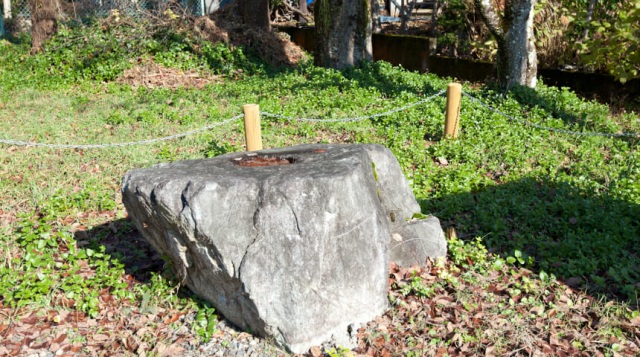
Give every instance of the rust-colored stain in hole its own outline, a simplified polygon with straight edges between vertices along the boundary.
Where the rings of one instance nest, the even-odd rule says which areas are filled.
[[[280,157],[258,156],[245,156],[247,157],[236,158],[231,161],[236,165],[248,167],[274,166],[291,164],[296,162],[296,159],[292,157]]]

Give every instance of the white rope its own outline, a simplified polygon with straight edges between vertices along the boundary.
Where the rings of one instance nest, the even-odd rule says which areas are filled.
[[[41,147],[57,149],[93,149],[119,147],[150,144],[158,142],[171,140],[188,136],[209,130],[216,127],[230,123],[244,116],[244,114],[239,114],[229,119],[209,125],[205,126],[201,128],[182,133],[163,137],[138,141],[132,142],[113,143],[105,144],[52,144],[32,142],[0,139],[0,143],[4,144],[20,146],[26,146]]]
[[[421,100],[404,106],[399,108],[382,113],[365,116],[354,117],[350,118],[329,119],[307,118],[298,118],[277,114],[266,112],[259,113],[264,116],[278,118],[293,121],[316,122],[322,122],[326,123],[335,122],[350,122],[361,121],[380,117],[389,115],[406,110],[410,108],[427,102],[438,96],[443,94],[447,91],[442,89],[442,91]]]
[[[0,139],[0,144],[22,146],[43,147],[57,149],[92,149],[143,145],[180,138],[192,135],[212,129],[216,127],[230,123],[245,116],[241,113],[229,119],[186,132],[178,134],[157,138],[131,142],[100,144],[51,144],[4,139]],[[554,128],[541,125],[503,113],[503,112],[487,104],[467,93],[463,92],[464,95],[481,106],[518,123],[539,129],[566,134],[574,135],[593,136],[616,137],[625,137],[640,138],[640,133],[631,132],[615,133],[580,132]],[[307,118],[298,118],[266,112],[260,112],[263,116],[283,119],[291,121],[316,122],[330,123],[339,122],[354,122],[386,116],[400,112],[421,104],[428,102],[446,92],[446,89],[434,94],[419,101],[386,112],[365,116],[347,118],[331,119]]]
[[[631,132],[615,133],[586,132],[581,132],[573,131],[562,129],[554,128],[545,126],[534,123],[527,120],[517,118],[513,116],[506,114],[499,110],[494,108],[491,106],[484,103],[478,99],[465,92],[462,93],[469,98],[483,107],[488,109],[509,119],[524,125],[530,126],[538,129],[572,135],[591,136],[614,137],[625,137],[640,138],[640,133]]]

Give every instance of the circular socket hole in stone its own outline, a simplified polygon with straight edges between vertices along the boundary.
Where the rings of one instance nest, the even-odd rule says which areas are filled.
[[[257,155],[249,155],[239,158],[231,159],[234,165],[249,167],[276,166],[282,165],[286,165],[296,163],[297,159],[293,157],[281,157],[275,156]]]

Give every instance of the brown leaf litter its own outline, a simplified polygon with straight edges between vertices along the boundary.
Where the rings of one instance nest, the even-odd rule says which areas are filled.
[[[140,87],[151,88],[159,88],[159,87],[171,89],[186,88],[192,88],[201,89],[209,84],[222,82],[219,76],[205,75],[193,70],[185,71],[173,68],[168,68],[156,63],[152,61],[142,61],[140,58],[139,65],[125,71],[117,80],[119,83],[131,85],[134,88]]]
[[[358,331],[359,346],[353,351],[361,356],[396,356],[403,355],[426,356],[500,356],[602,356],[613,351],[615,356],[636,356],[640,354],[640,333],[638,327],[639,319],[624,317],[631,311],[612,302],[604,304],[557,281],[540,282],[529,270],[508,267],[485,274],[477,273],[472,267],[462,268],[449,262],[445,266],[430,262],[424,267],[401,268],[392,262],[389,278],[389,292],[392,308],[384,315]],[[433,290],[422,294],[406,289],[417,279]]]
[[[301,61],[309,57],[304,51],[290,39],[289,35],[275,30],[269,30],[247,27],[236,14],[235,5],[230,5],[208,17],[200,17],[193,20],[190,31],[203,39],[212,43],[226,43],[232,48],[241,46],[256,54],[271,66],[276,67],[294,67]],[[124,72],[116,81],[136,87],[156,88],[160,87],[172,89],[183,88],[195,88],[200,89],[208,84],[221,82],[221,76],[205,75],[194,70],[184,71],[172,68],[167,68],[152,61],[139,59],[137,65]]]

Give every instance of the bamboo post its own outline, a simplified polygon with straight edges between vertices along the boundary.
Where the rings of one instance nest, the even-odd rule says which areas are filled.
[[[444,133],[445,137],[457,138],[458,136],[459,123],[460,107],[460,103],[462,87],[460,83],[450,83],[447,88],[446,114],[445,123],[445,128]]]
[[[255,104],[247,104],[243,106],[245,128],[246,150],[251,151],[262,150],[263,146],[262,145],[261,133],[260,120],[260,114],[259,105]]]

